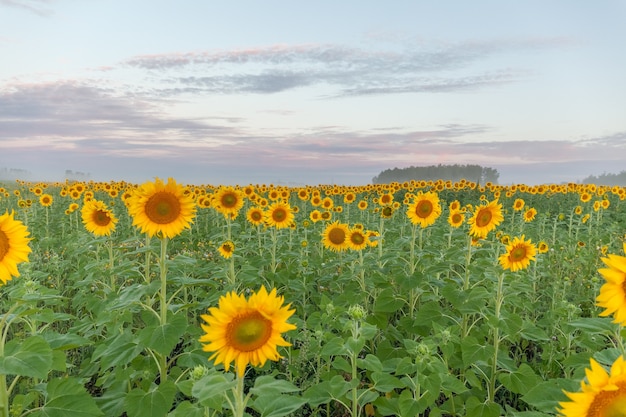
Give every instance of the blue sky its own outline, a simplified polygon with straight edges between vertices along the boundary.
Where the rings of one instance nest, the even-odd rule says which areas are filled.
[[[581,0],[475,1],[295,1],[35,0],[0,0],[0,174],[23,168],[27,180],[62,180],[67,170],[86,173],[95,181],[124,180],[140,183],[158,176],[196,184],[366,184],[387,168],[440,164],[477,164],[498,169],[501,184],[577,181],[591,175],[626,170],[626,51],[622,43],[626,37],[626,2],[615,0],[595,2]]]

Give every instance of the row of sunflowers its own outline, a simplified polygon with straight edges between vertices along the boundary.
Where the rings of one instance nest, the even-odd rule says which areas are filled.
[[[14,183],[0,188],[0,276],[4,289],[0,332],[0,416],[52,415],[173,416],[190,415],[459,416],[620,416],[626,411],[626,365],[623,359],[626,317],[626,258],[613,252],[626,250],[623,211],[626,188],[576,184],[484,186],[468,181],[415,181],[383,185],[286,187],[270,185],[229,186],[189,185],[158,179],[139,185],[123,182]]]

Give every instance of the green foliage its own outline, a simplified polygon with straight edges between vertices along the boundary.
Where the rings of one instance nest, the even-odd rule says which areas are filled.
[[[280,230],[253,226],[245,220],[245,210],[256,203],[249,199],[237,217],[229,220],[212,209],[200,208],[191,228],[169,241],[165,258],[161,259],[159,238],[148,240],[134,228],[123,201],[90,184],[96,197],[107,201],[120,221],[112,238],[95,238],[83,229],[79,212],[64,213],[73,199],[59,195],[60,185],[48,186],[55,200],[49,209],[39,206],[31,185],[16,184],[20,197],[11,194],[0,201],[0,208],[15,211],[32,233],[30,263],[20,264],[21,275],[3,286],[0,302],[0,388],[6,392],[10,416],[223,416],[232,414],[238,382],[233,372],[214,365],[198,340],[203,333],[200,317],[228,291],[245,292],[275,287],[296,312],[289,321],[298,327],[284,336],[291,346],[278,348],[281,358],[247,370],[244,388],[248,416],[416,416],[481,416],[542,417],[555,415],[558,402],[566,400],[563,390],[577,391],[591,357],[606,365],[624,352],[624,331],[608,317],[599,317],[595,298],[603,281],[597,272],[606,253],[621,253],[626,224],[623,199],[618,189],[595,188],[590,203],[580,202],[581,187],[562,190],[474,186],[451,190],[438,181],[420,188],[386,187],[318,188],[322,197],[328,196],[340,210],[329,211],[331,219],[379,233],[377,244],[358,251],[333,252],[323,247],[321,238],[326,222],[311,222],[312,201],[297,198],[298,189],[287,189],[289,203],[298,210],[294,227]],[[502,202],[505,219],[485,240],[470,242],[467,223],[456,229],[447,224],[448,205],[457,199],[470,213],[482,200]],[[523,234],[534,242],[544,241],[550,249],[519,272],[503,271],[498,262],[506,239]],[[442,201],[443,213],[431,227],[415,230],[405,214],[405,205],[418,190],[435,190]],[[399,205],[390,218],[381,218],[377,197],[388,192]],[[528,223],[512,206],[517,197],[538,211],[536,219]],[[221,259],[217,249],[229,234],[236,247],[232,260]],[[168,268],[164,293],[159,273],[161,263]],[[609,200],[608,207],[594,211],[593,202]],[[269,198],[268,188],[256,187],[259,198]],[[342,200],[347,192],[355,192],[355,204]],[[212,187],[197,187],[198,195],[212,193]],[[355,207],[360,200],[369,202],[366,211]],[[21,207],[18,201],[31,199],[31,207]]]

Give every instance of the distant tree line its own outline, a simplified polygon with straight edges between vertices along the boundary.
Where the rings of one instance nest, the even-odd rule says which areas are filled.
[[[30,171],[23,169],[16,168],[12,168],[0,167],[0,180],[7,180],[26,179],[31,175]]]
[[[582,184],[592,184],[614,186],[614,185],[621,186],[626,186],[626,169],[618,174],[608,173],[604,173],[598,176],[591,175],[582,180]]]
[[[479,165],[461,165],[457,164],[451,165],[444,165],[440,164],[429,166],[412,166],[405,168],[398,168],[388,169],[383,171],[372,179],[373,184],[381,184],[393,182],[402,182],[414,180],[435,181],[441,179],[455,182],[463,179],[481,184],[488,182],[495,184],[498,182],[499,174],[496,169],[488,167],[483,167]]]

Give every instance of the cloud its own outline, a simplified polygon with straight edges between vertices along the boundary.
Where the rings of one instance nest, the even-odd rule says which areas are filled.
[[[49,0],[0,0],[0,6],[4,6],[18,8],[22,9],[40,16],[45,17],[52,15],[53,11],[47,6],[52,2]]]
[[[179,119],[168,117],[156,103],[144,97],[117,92],[110,88],[96,87],[90,83],[75,81],[60,81],[48,83],[6,85],[0,89],[0,122],[2,126],[0,138],[7,139],[18,138],[27,141],[42,137],[83,138],[109,136],[117,138],[135,137],[137,131],[151,138],[170,131],[192,135],[202,133],[221,131],[222,127],[189,119]]]
[[[266,94],[313,86],[328,85],[335,87],[338,92],[331,97],[365,95],[428,92],[449,92],[493,86],[526,80],[532,73],[524,68],[512,68],[472,69],[473,64],[485,65],[492,56],[514,53],[536,52],[540,50],[561,47],[572,44],[568,39],[555,38],[549,39],[511,40],[433,45],[429,48],[421,44],[395,44],[383,49],[374,50],[330,44],[279,45],[226,51],[208,51],[135,56],[123,62],[122,67],[139,69],[161,77],[161,94],[166,95],[186,93],[225,94],[251,93]],[[463,69],[463,75],[456,74]],[[181,75],[170,76],[174,72]]]

